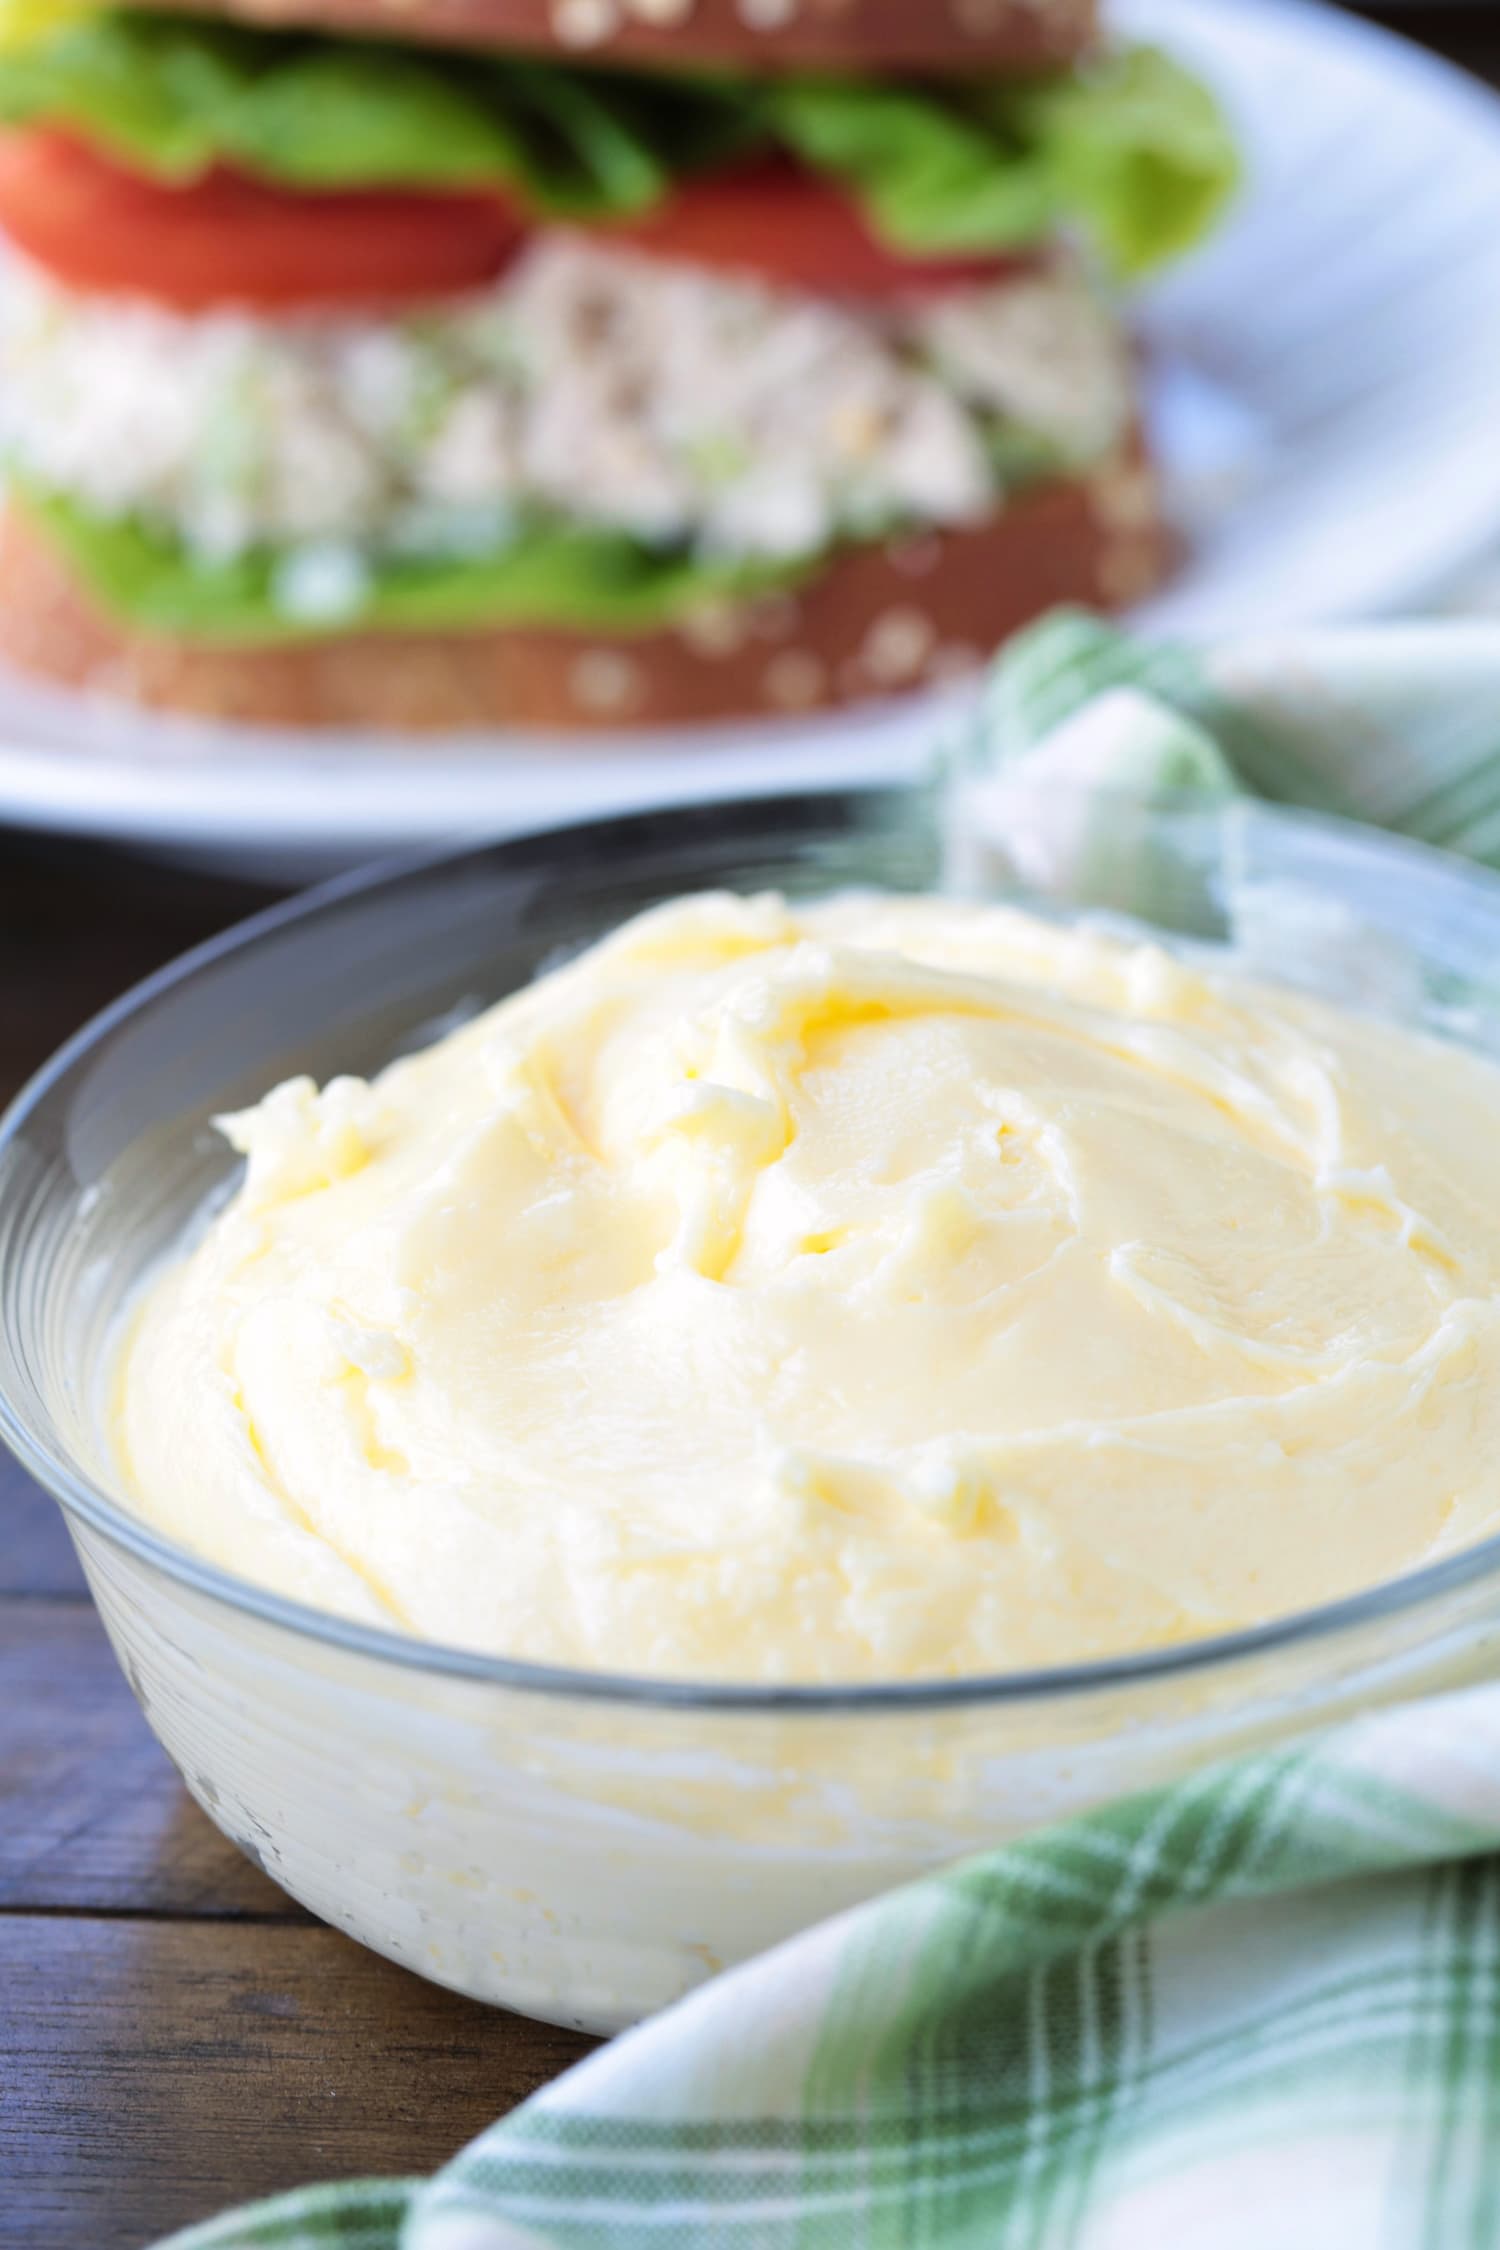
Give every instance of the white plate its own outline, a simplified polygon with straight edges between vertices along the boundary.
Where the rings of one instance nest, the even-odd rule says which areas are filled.
[[[1391,611],[1426,599],[1500,531],[1500,100],[1398,38],[1306,0],[1118,0],[1119,28],[1164,42],[1214,84],[1234,116],[1249,177],[1237,214],[1214,241],[1147,296],[1140,317],[1158,373],[1153,411],[1180,509],[1197,526],[1193,563],[1141,622],[1194,636]],[[649,802],[902,773],[924,758],[944,721],[932,700],[794,725],[627,738],[589,751],[517,736],[402,744],[371,738],[249,733],[124,714],[0,677],[0,819],[301,871],[363,856]]]

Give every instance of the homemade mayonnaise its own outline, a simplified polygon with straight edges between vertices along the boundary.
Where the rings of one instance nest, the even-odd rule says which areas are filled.
[[[313,1604],[445,1642],[573,1666],[775,1682],[960,1675],[1053,1664],[1214,1634],[1380,1582],[1500,1529],[1500,1069],[1449,1046],[1114,937],[935,898],[839,898],[808,907],[715,895],[662,907],[375,1081],[290,1082],[224,1128],[249,1159],[244,1183],[195,1248],[154,1283],[126,1339],[114,1433],[127,1493],[157,1527],[227,1569]]]

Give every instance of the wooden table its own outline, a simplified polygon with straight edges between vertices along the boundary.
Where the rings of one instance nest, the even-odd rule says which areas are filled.
[[[587,2050],[587,2040],[458,2000],[369,1955],[300,1911],[223,1841],[185,1795],[117,1674],[54,1507],[0,1456],[0,2237],[8,2250],[131,2250],[231,2202],[318,2178],[431,2170],[471,2134]],[[0,1099],[95,1007],[163,960],[261,903],[267,894],[76,849],[0,837]],[[1400,26],[1500,82],[1500,5],[1408,6]]]

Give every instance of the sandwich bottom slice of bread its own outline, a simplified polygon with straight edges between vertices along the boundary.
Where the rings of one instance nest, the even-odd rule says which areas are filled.
[[[413,732],[501,727],[571,732],[791,716],[950,683],[977,669],[1000,640],[1049,607],[1070,601],[1113,610],[1145,598],[1170,571],[1175,548],[1142,447],[1134,438],[1125,451],[1086,474],[1031,486],[978,526],[915,531],[841,549],[798,587],[705,605],[670,626],[613,634],[524,625],[447,631],[331,631],[268,644],[177,638],[110,615],[45,527],[19,502],[0,516],[0,655],[26,671],[81,690],[205,718],[270,726],[384,728]]]

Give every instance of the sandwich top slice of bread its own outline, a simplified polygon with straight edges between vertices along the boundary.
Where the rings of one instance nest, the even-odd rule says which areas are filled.
[[[1098,28],[1096,0],[226,0],[191,0],[194,10],[266,27],[309,26],[413,42],[451,42],[471,47],[684,70],[707,67],[754,72],[812,68],[885,72],[1035,71],[1074,62],[1095,44]]]

